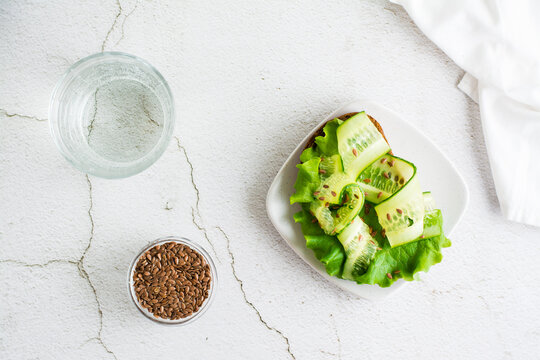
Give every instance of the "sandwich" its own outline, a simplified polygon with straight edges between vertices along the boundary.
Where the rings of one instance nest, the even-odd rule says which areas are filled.
[[[423,192],[413,163],[394,155],[381,125],[371,116],[363,112],[345,114],[327,122],[308,140],[300,158],[294,194],[290,198],[291,204],[300,204],[301,210],[294,215],[294,219],[301,227],[308,248],[312,249],[316,258],[323,263],[329,275],[363,284],[389,286],[399,279],[414,280],[421,271],[427,272],[431,266],[442,261],[442,248],[450,246],[450,241],[445,237],[442,227],[443,220],[441,211],[436,209],[432,194],[428,192]]]

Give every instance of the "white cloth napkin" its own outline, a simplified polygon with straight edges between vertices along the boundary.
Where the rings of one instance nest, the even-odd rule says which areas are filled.
[[[402,5],[421,30],[466,72],[458,87],[479,104],[486,145],[498,198],[504,216],[510,220],[540,226],[540,0],[390,0],[395,3]]]

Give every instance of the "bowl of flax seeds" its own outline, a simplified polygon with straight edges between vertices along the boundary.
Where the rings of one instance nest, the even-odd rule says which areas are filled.
[[[208,308],[213,298],[217,281],[217,274],[213,260],[206,250],[191,240],[182,237],[170,236],[158,239],[145,246],[133,260],[128,273],[128,286],[131,299],[140,312],[148,318],[161,324],[176,325],[183,325],[191,322],[200,317]]]

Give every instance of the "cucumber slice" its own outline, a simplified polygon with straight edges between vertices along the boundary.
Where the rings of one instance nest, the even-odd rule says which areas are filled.
[[[426,211],[424,218],[424,227],[423,232],[420,239],[425,239],[437,236],[439,236],[443,233],[442,226],[443,221],[442,220],[442,212],[438,209],[434,209],[436,210]]]
[[[358,215],[337,237],[343,246],[346,254],[346,259],[342,276],[345,279],[355,280],[355,277],[359,276],[365,273],[377,250],[377,244],[370,234],[369,226],[365,224]]]
[[[394,156],[386,154],[379,158],[366,168],[359,176],[357,181],[364,191],[366,196],[366,200],[376,204],[380,203],[384,201],[395,193],[405,185],[415,173],[414,168],[410,162]]]
[[[425,239],[437,236],[440,236],[443,232],[442,226],[443,222],[442,214],[441,210],[435,208],[435,202],[431,193],[432,192],[423,192],[423,197],[425,213],[424,218],[424,229],[420,239]]]
[[[342,163],[340,156],[338,154],[328,157],[322,157],[319,166],[319,171],[321,179],[327,178],[336,173],[343,172],[343,168]]]
[[[362,190],[358,185],[353,183],[344,187],[339,197],[339,203],[343,205],[332,205],[325,201],[317,200],[311,203],[310,208],[311,213],[317,218],[320,226],[326,234],[332,235],[339,234],[352,220],[362,209],[364,202],[364,198]]]
[[[345,186],[346,186],[352,183],[355,184],[353,180],[344,173],[338,172],[323,180],[317,189],[313,194],[315,200],[318,200],[324,203],[335,204],[339,204],[340,202],[341,194]]]
[[[436,205],[432,195],[431,192],[423,192],[424,207],[426,212],[430,211],[435,210]]]
[[[313,199],[323,201],[324,203],[335,204],[340,204],[340,197],[344,187],[349,184],[354,183],[354,179],[344,173],[340,156],[338,155],[333,155],[333,156],[321,158],[321,161],[319,167],[319,174],[321,182],[317,189],[313,194]]]
[[[360,173],[364,169],[379,157],[388,152],[390,148],[382,135],[368,117],[365,112],[361,112],[347,120],[337,128],[338,150],[342,160],[345,172],[356,179]]]
[[[412,241],[417,239],[422,235],[423,229],[423,220],[425,212],[423,196],[419,182],[416,176],[416,167],[410,163],[408,164],[414,169],[414,174],[406,184],[388,199],[375,206],[379,222],[385,231],[391,247],[395,247]]]

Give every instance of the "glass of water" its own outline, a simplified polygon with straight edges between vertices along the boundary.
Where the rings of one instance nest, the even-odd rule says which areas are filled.
[[[106,52],[92,55],[79,61],[70,67],[55,87],[51,99],[49,109],[49,120],[53,138],[62,155],[73,165],[83,172],[105,178],[123,178],[139,173],[154,163],[166,149],[173,133],[175,121],[174,103],[171,91],[163,76],[149,63],[135,56],[118,52]]]

